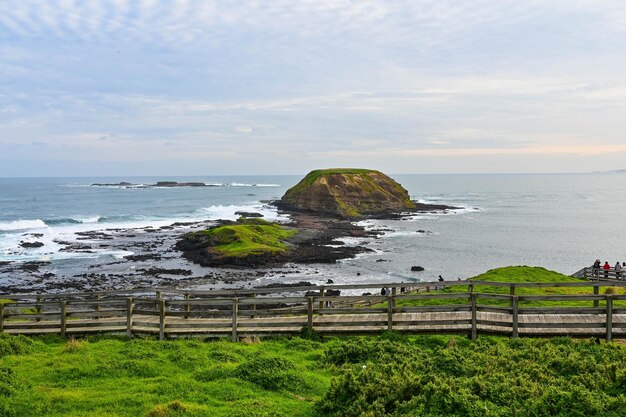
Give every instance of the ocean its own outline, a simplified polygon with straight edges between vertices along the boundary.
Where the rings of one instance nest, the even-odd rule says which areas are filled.
[[[456,175],[390,175],[407,189],[414,200],[463,207],[447,213],[419,214],[403,220],[369,220],[359,223],[368,228],[385,230],[385,234],[375,239],[344,239],[345,243],[365,245],[374,251],[331,265],[292,266],[288,272],[279,269],[256,275],[251,285],[262,283],[308,281],[318,283],[331,279],[336,283],[435,280],[439,274],[446,279],[467,278],[497,267],[509,265],[533,265],[570,274],[598,259],[612,263],[626,261],[626,174]],[[125,256],[136,254],[143,233],[175,223],[237,218],[236,211],[261,212],[266,218],[286,221],[266,202],[279,198],[300,176],[209,176],[201,177],[29,178],[0,178],[0,285],[6,290],[36,288],[43,291],[49,283],[70,282],[87,270],[102,272],[101,286],[107,286],[107,274],[119,276],[129,273],[125,280],[111,280],[111,287],[134,286],[135,267],[121,263]],[[88,250],[63,250],[71,243],[90,243],[89,231],[123,231],[133,244],[91,245]],[[205,182],[212,187],[188,187],[92,186],[93,183],[114,183],[153,184],[158,181]],[[193,276],[207,276],[211,269],[172,261],[191,270],[192,277],[185,280],[185,286],[207,286],[206,282],[194,281]],[[29,262],[41,262],[45,265],[38,271],[23,273],[16,266]],[[44,243],[39,247],[22,247],[23,241]],[[411,266],[422,266],[425,272],[410,272]]]

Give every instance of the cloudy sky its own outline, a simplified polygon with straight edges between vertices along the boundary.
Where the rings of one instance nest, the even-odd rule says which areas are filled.
[[[626,168],[626,4],[622,1],[432,0],[384,1],[329,0],[207,1],[179,0],[0,0],[0,176],[283,174],[299,174],[318,167],[345,166],[378,168],[393,173],[574,172]]]

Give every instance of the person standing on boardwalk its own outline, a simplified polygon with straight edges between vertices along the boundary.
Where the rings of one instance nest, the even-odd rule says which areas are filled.
[[[598,278],[601,265],[601,261],[598,259],[597,258],[592,267],[593,275],[596,278]]]
[[[617,262],[615,266],[616,279],[622,279],[622,267],[620,263],[621,262]]]
[[[611,270],[611,267],[607,260],[603,266],[604,274],[605,279],[608,279],[609,275],[609,271]]]

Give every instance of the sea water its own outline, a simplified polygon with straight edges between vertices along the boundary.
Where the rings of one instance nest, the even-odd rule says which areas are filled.
[[[431,280],[440,275],[447,279],[467,278],[496,267],[508,265],[527,265],[540,266],[570,274],[598,258],[613,263],[626,260],[626,174],[608,174],[498,175],[391,175],[409,191],[412,198],[419,201],[458,206],[458,210],[445,213],[417,214],[403,220],[368,220],[360,223],[367,228],[386,230],[379,239],[346,239],[345,244],[362,244],[373,251],[330,266],[321,266],[324,277],[332,277],[335,282],[414,280]],[[51,261],[61,277],[65,267],[69,268],[88,258],[94,259],[122,257],[133,252],[103,249],[90,253],[62,252],[56,241],[74,241],[76,232],[117,228],[158,227],[178,222],[237,218],[236,211],[260,212],[268,219],[280,219],[276,211],[265,203],[276,199],[299,180],[299,176],[208,176],[204,177],[12,178],[0,178],[0,261]],[[158,181],[205,182],[210,187],[141,187]],[[93,183],[117,183],[124,181],[141,186],[92,186]],[[39,248],[22,248],[19,242],[38,241],[45,244]],[[422,266],[427,270],[417,273],[410,273],[411,266]],[[287,279],[307,279],[300,276]]]

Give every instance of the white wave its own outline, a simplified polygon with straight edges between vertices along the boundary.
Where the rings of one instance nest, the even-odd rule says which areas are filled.
[[[255,184],[241,183],[233,182],[228,185],[235,187],[279,187],[282,185],[276,184]]]
[[[424,233],[419,233],[415,231],[405,230],[401,230],[399,231],[385,232],[383,236],[381,237],[386,238],[408,237],[418,237],[423,236],[426,234]]]
[[[343,246],[359,246],[369,242],[366,238],[346,237],[342,237],[340,238],[334,239],[334,241],[341,242],[345,243],[344,244]]]
[[[79,221],[79,222],[84,224],[91,223],[96,223],[103,217],[99,215],[95,215],[97,216],[81,217],[72,217],[74,220]]]
[[[48,227],[45,222],[39,219],[33,220],[19,220],[7,222],[0,223],[0,231],[16,231],[34,229],[39,229]]]

